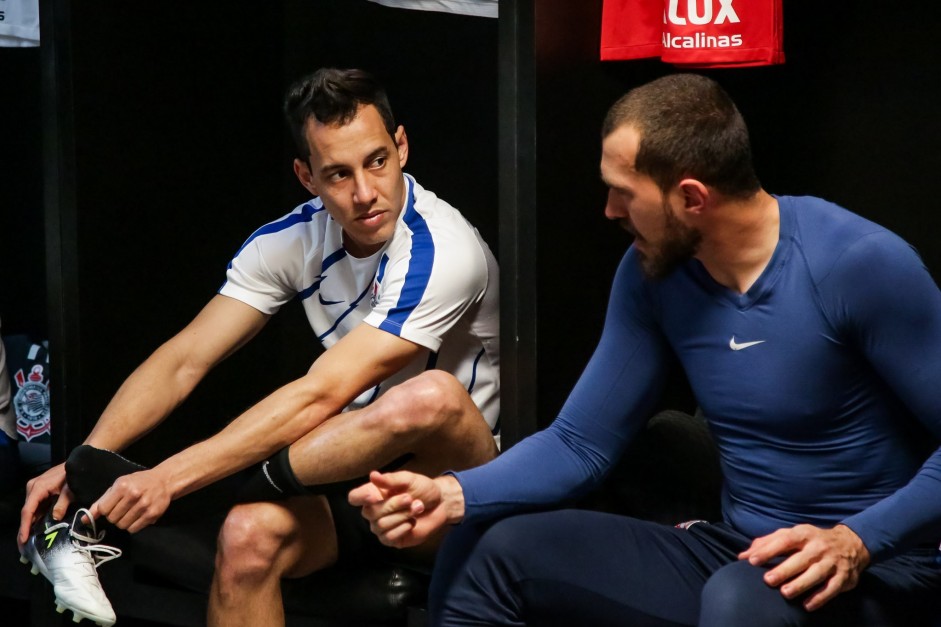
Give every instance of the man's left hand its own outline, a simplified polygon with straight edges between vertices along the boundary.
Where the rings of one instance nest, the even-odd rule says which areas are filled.
[[[870,554],[860,538],[850,528],[840,524],[830,529],[823,529],[805,524],[786,529],[782,529],[754,540],[749,548],[737,556],[756,566],[764,564],[775,557],[787,556],[783,562],[768,571],[764,576],[765,583],[773,587],[778,587],[785,598],[793,599],[809,592],[803,603],[806,610],[811,611],[818,609],[842,592],[853,589],[858,583],[860,574],[869,564]]]
[[[171,495],[167,487],[167,483],[156,470],[150,469],[125,475],[117,479],[113,484],[89,510],[95,519],[103,516],[119,528],[134,533],[154,523],[167,509],[171,501]]]

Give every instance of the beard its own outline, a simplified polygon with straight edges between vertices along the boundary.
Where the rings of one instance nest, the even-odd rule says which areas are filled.
[[[663,238],[654,251],[649,254],[645,254],[638,251],[643,272],[649,278],[655,280],[663,279],[674,271],[678,267],[693,257],[697,251],[702,239],[702,235],[699,231],[684,224],[673,214],[665,199],[664,204],[664,214],[665,218]]]

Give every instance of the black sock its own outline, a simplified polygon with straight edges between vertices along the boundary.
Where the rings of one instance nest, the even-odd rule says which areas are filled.
[[[131,461],[114,452],[82,444],[72,451],[66,463],[67,482],[76,499],[76,506],[88,507],[100,498],[115,481],[122,476],[147,469],[147,467]],[[245,483],[247,470],[223,479],[171,502],[167,510],[155,524],[160,525],[169,525],[196,521],[217,513],[227,511],[234,502],[235,496]]]
[[[130,461],[114,452],[85,445],[80,445],[72,451],[65,464],[68,485],[80,506],[87,507],[99,499],[119,477],[146,469],[146,467]]]
[[[175,524],[194,521],[227,509],[236,503],[279,500],[298,495],[318,494],[328,496],[343,494],[369,481],[367,476],[322,484],[306,486],[300,482],[290,465],[288,454],[289,447],[285,447],[260,465],[232,475],[173,501],[168,509],[156,524]],[[148,468],[126,459],[115,452],[84,445],[73,450],[66,463],[67,482],[80,507],[87,507],[99,499],[119,477]],[[379,470],[389,472],[400,467],[412,458],[413,454],[405,454]]]
[[[292,496],[310,494],[297,478],[290,465],[288,454],[289,447],[285,447],[251,472],[236,497],[236,501],[240,503],[280,500]]]
[[[266,461],[249,477],[236,498],[239,503],[280,500],[293,496],[312,494],[330,496],[338,494],[344,494],[368,481],[368,475],[324,484],[305,485],[300,482],[290,465],[288,454],[289,447],[285,447]],[[405,454],[382,468],[380,472],[387,472],[397,469],[415,456],[411,454]]]

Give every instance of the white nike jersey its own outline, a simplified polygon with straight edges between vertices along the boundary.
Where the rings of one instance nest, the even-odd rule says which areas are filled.
[[[462,382],[495,433],[499,414],[499,347],[498,268],[492,253],[477,232],[458,211],[406,175],[406,204],[398,219],[392,238],[376,253],[366,258],[354,258],[343,248],[341,227],[330,217],[317,197],[285,216],[258,229],[240,249],[228,267],[226,282],[218,293],[240,300],[266,314],[272,314],[293,297],[300,299],[312,328],[327,350],[358,325],[365,323],[428,348],[429,354],[358,397],[347,409],[362,408],[393,386],[430,368],[445,370]]]
[[[498,0],[370,0],[385,6],[398,8],[444,12],[484,17],[498,18]]]
[[[0,47],[34,47],[39,45],[40,35],[39,12],[39,5],[38,0],[0,0]]]

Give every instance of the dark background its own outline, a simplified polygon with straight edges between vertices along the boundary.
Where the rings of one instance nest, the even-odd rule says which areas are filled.
[[[937,280],[941,269],[941,213],[932,187],[941,169],[939,105],[941,49],[931,21],[915,19],[910,6],[866,0],[850,4],[788,0],[784,3],[784,43],[787,63],[779,66],[705,71],[729,90],[750,127],[759,178],[769,193],[822,196],[890,228],[914,245]],[[601,1],[538,0],[535,10],[536,34],[538,214],[538,422],[544,426],[556,413],[599,338],[611,278],[629,238],[602,217],[605,192],[599,180],[600,123],[608,107],[630,87],[678,70],[657,60],[597,63]],[[672,390],[666,403],[679,406],[691,400],[683,394]]]
[[[292,155],[279,110],[283,90],[297,77],[322,65],[367,67],[386,83],[398,120],[406,126],[412,149],[407,171],[464,212],[498,251],[518,232],[499,232],[498,181],[514,173],[499,170],[498,139],[515,128],[498,108],[498,46],[507,51],[496,20],[390,9],[359,0],[210,1],[185,4],[88,0],[71,6],[67,32],[71,70],[59,68],[58,81],[67,78],[71,102],[65,119],[73,136],[74,223],[59,227],[75,254],[64,256],[64,278],[46,267],[43,200],[42,109],[40,51],[0,49],[0,213],[0,310],[4,333],[27,332],[48,337],[50,292],[72,294],[60,315],[76,326],[66,346],[52,346],[52,357],[77,359],[69,374],[82,434],[89,428],[120,382],[159,344],[191,319],[222,283],[226,262],[254,228],[289,211],[304,196],[290,169]],[[785,65],[705,72],[728,88],[751,126],[759,175],[769,192],[821,195],[891,228],[916,246],[934,274],[941,270],[940,219],[933,187],[939,171],[938,68],[941,57],[931,21],[914,19],[908,6],[867,0],[850,5],[791,0],[785,4]],[[659,61],[597,62],[601,0],[501,2],[502,21],[521,4],[529,6],[523,26],[532,38],[527,64],[533,75],[520,116],[534,128],[533,177],[517,208],[535,235],[519,243],[534,270],[517,293],[528,303],[534,335],[529,370],[536,387],[527,399],[542,426],[553,418],[599,337],[610,279],[629,238],[603,218],[604,190],[598,178],[599,126],[607,107],[628,88],[675,70]],[[221,368],[138,455],[155,458],[173,442],[205,436],[280,383],[305,371],[318,349],[298,307],[287,307],[255,342]]]

